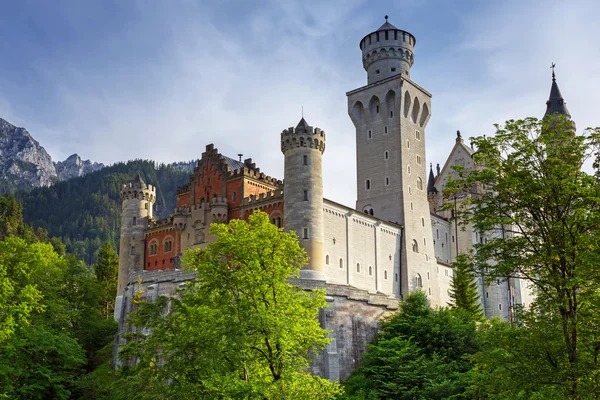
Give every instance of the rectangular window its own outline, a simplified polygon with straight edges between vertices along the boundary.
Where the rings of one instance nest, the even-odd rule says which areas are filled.
[[[368,139],[371,139],[372,137],[372,132],[370,129],[368,132]]]
[[[130,252],[131,255],[135,255],[135,247],[131,247]]]
[[[236,200],[237,195],[236,192],[232,192],[232,202],[235,202]]]
[[[417,164],[420,165],[421,165],[421,159],[420,155],[417,155],[416,158],[417,160]]]
[[[133,217],[132,224],[132,225],[136,225],[136,217]]]
[[[421,136],[420,138],[420,131],[416,130],[418,131],[415,131],[415,136],[417,140],[420,140]]]
[[[386,125],[384,128],[384,133],[387,134],[388,132],[388,128]]]
[[[308,201],[308,191],[305,190],[303,193],[303,199],[304,201]]]
[[[303,239],[308,239],[308,228],[303,228]]]
[[[308,159],[307,155],[303,155],[303,165],[308,165]]]

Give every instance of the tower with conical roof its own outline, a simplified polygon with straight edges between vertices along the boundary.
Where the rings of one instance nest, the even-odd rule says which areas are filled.
[[[322,155],[325,150],[325,134],[321,129],[310,126],[303,117],[295,128],[291,127],[281,132],[281,150],[284,156],[284,225],[286,230],[297,232],[301,246],[306,250],[309,257],[308,265],[301,272],[301,278],[308,279],[325,280],[324,249],[323,198],[322,165]]]
[[[575,122],[571,120],[571,115],[568,110],[565,101],[563,97],[556,81],[556,76],[554,70],[555,64],[552,64],[552,83],[549,98],[545,105],[547,105],[545,115],[544,113],[544,118],[554,118],[558,115],[571,121],[574,131],[576,127]]]
[[[399,257],[401,264],[402,278],[400,283],[402,295],[419,288],[430,294],[434,304],[439,297],[439,289],[432,278],[429,282],[430,288],[419,284],[427,281],[425,277],[436,273],[436,268],[427,191],[427,178],[425,152],[426,127],[431,114],[431,94],[410,79],[410,70],[414,63],[414,49],[417,39],[411,34],[397,28],[388,21],[386,15],[386,21],[379,29],[366,35],[360,42],[363,66],[367,74],[367,85],[348,92],[348,112],[355,126],[357,154],[357,210],[366,212],[385,221],[389,221],[405,226]]]
[[[123,289],[127,286],[130,272],[143,270],[144,265],[145,243],[145,231],[148,226],[148,222],[153,218],[153,205],[156,200],[156,188],[151,185],[145,183],[140,174],[138,174],[133,181],[123,185],[120,194],[122,205],[119,262],[118,278],[117,299],[115,306],[115,316],[120,312],[120,301]]]

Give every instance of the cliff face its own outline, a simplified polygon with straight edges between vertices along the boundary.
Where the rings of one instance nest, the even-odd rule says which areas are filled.
[[[12,193],[19,190],[29,190],[35,187],[47,187],[58,181],[61,181],[81,176],[102,169],[105,165],[98,163],[93,163],[88,160],[82,160],[76,153],[62,162],[54,163],[51,157],[44,148],[31,135],[25,128],[16,127],[0,117],[0,194]]]
[[[30,134],[26,129],[17,127],[0,118],[0,194],[10,193],[22,189],[29,189],[33,187],[38,187],[49,186],[58,179],[55,166],[50,156],[46,151]]]
[[[57,162],[55,167],[58,178],[58,180],[62,181],[77,177],[79,177],[89,173],[97,171],[105,167],[103,163],[93,163],[89,160],[82,160],[80,156],[76,154],[73,154],[64,161],[60,162]]]

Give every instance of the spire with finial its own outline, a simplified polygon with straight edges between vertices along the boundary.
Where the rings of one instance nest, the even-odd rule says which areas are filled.
[[[437,175],[435,176],[439,176],[441,171],[440,166],[440,165],[438,162],[436,165],[436,169]]]
[[[547,108],[544,116],[552,115],[557,113],[558,114],[565,115],[570,120],[571,116],[566,106],[566,102],[564,100],[556,82],[555,69],[555,63],[551,63],[552,75],[552,82],[550,94],[548,101],[546,102]]]
[[[431,162],[430,164],[430,171],[428,180],[427,191],[429,193],[438,193],[437,189],[435,187],[435,179],[433,171],[433,166]]]

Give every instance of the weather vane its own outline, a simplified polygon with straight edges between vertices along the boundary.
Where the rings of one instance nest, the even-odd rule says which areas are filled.
[[[552,78],[555,79],[555,71],[554,73],[555,66],[556,64],[552,62],[551,64],[552,74]]]

